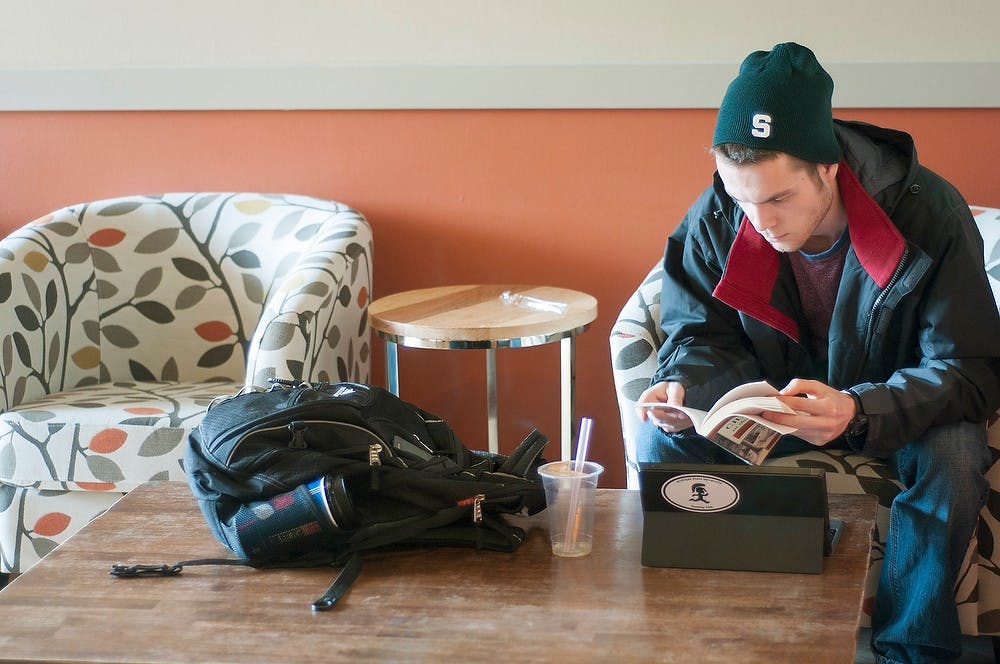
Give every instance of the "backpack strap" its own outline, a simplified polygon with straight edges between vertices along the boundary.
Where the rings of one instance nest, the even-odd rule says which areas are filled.
[[[159,576],[174,576],[180,574],[184,566],[209,565],[234,565],[253,566],[248,559],[206,558],[184,561],[172,564],[144,564],[126,565],[119,563],[113,564],[109,573],[117,578],[137,578]],[[361,556],[356,551],[343,564],[336,578],[323,595],[312,603],[312,610],[317,611],[328,611],[344,595],[358,577],[361,570]]]
[[[472,545],[478,548],[487,548],[503,551],[514,551],[525,537],[523,530],[486,516],[483,523],[487,528],[479,527],[470,529],[476,533],[474,542],[468,538],[469,529],[453,529],[446,527],[436,530],[432,528],[424,532],[426,538],[414,537],[415,541],[422,541],[426,543],[447,539],[450,543]],[[337,577],[322,596],[312,603],[312,611],[326,611],[332,609],[338,600],[344,596],[359,576],[362,568],[362,560],[360,551],[354,550],[341,567]],[[416,532],[428,527],[428,523],[439,522],[449,523],[454,522],[453,509],[447,509],[437,516],[415,522],[409,525]],[[482,540],[484,532],[494,533],[489,542]],[[450,533],[450,537],[442,538],[439,531]],[[443,513],[449,514],[442,518]]]
[[[496,472],[504,473],[521,477],[527,477],[528,472],[537,464],[541,453],[549,439],[536,428],[524,439],[503,463]]]
[[[420,410],[426,428],[434,444],[436,452],[452,456],[457,461],[461,460],[456,458],[460,450],[465,450],[464,444],[460,441],[451,427],[442,419],[425,411]]]
[[[431,529],[451,524],[464,515],[469,513],[469,507],[463,504],[444,508],[429,516],[411,518],[404,521],[399,521],[388,524],[375,524],[359,530],[349,539],[352,549],[360,551],[399,543],[405,540],[416,538]]]
[[[471,547],[477,549],[504,552],[514,552],[526,537],[523,529],[506,523],[504,520],[486,514],[477,526],[450,525],[431,529],[407,542],[415,545],[456,546]]]
[[[341,567],[340,571],[335,579],[322,596],[312,603],[312,611],[326,611],[331,609],[335,604],[347,591],[358,577],[362,568],[361,557],[358,552],[354,552]]]
[[[248,559],[215,558],[205,558],[178,562],[171,565],[163,564],[145,564],[125,565],[117,562],[111,566],[110,575],[120,578],[130,578],[154,576],[172,576],[180,574],[184,566],[208,565],[234,565],[253,566]]]

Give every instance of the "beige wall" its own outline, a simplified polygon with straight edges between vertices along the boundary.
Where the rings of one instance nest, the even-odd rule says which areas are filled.
[[[712,108],[739,60],[750,51],[790,39],[811,45],[839,82],[834,103],[842,107],[1000,107],[1000,43],[995,34],[1000,21],[1000,1],[966,0],[959,4],[928,0],[845,0],[835,3],[789,0],[686,2],[657,0],[476,0],[325,0],[278,2],[271,0],[176,0],[168,3],[145,0],[0,0],[0,110],[331,108]]]
[[[1000,61],[996,31],[1000,21],[1000,4],[994,0],[964,0],[960,3],[923,0],[760,1],[716,0],[712,2],[665,0],[287,0],[174,0],[165,3],[148,0],[3,0],[0,4],[0,67],[149,67],[366,64],[512,65],[575,64],[647,64],[738,61],[747,51],[787,39],[805,40],[829,59],[847,62],[947,62]]]

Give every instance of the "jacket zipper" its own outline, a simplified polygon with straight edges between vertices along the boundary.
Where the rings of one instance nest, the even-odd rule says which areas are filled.
[[[909,248],[904,248],[903,254],[898,264],[885,288],[880,292],[872,306],[871,313],[866,330],[865,351],[863,358],[867,358],[870,353],[874,338],[876,328],[876,324],[880,319],[881,307],[889,292],[893,288],[900,278],[907,264],[910,253]],[[856,383],[862,371],[865,359],[856,374],[854,382]]]

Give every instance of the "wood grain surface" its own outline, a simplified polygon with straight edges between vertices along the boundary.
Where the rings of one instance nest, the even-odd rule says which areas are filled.
[[[382,335],[444,341],[487,342],[543,336],[582,330],[597,317],[597,300],[586,293],[557,287],[501,284],[488,285],[458,285],[406,291],[382,297],[371,303],[369,313],[373,328]],[[564,312],[540,310],[529,306],[505,303],[501,296],[505,291],[565,306]]]
[[[6,661],[255,662],[378,661],[487,662],[501,661],[562,662],[653,661],[692,662],[852,662],[874,514],[872,496],[831,496],[831,513],[847,522],[837,550],[819,575],[648,568],[639,564],[642,520],[637,491],[599,489],[594,550],[587,558],[565,559],[551,555],[543,514],[516,519],[529,530],[525,544],[512,554],[449,548],[387,551],[367,554],[361,576],[337,608],[314,614],[309,607],[335,576],[332,568],[258,570],[244,567],[188,567],[176,578],[119,579],[107,574],[111,563],[164,563],[229,554],[212,538],[185,483],[152,483],[136,489],[0,593],[0,658]]]

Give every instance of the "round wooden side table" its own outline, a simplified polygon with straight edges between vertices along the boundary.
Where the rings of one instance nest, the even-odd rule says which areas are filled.
[[[497,348],[520,348],[561,341],[561,456],[565,461],[571,458],[575,396],[575,337],[587,329],[597,316],[597,301],[593,296],[577,291],[555,286],[501,285],[458,285],[405,291],[377,299],[368,306],[371,326],[386,343],[386,372],[389,392],[399,395],[397,346],[438,349],[484,349],[486,353],[487,407],[489,452],[498,453],[498,430],[495,352]]]

